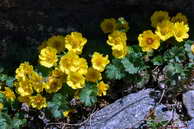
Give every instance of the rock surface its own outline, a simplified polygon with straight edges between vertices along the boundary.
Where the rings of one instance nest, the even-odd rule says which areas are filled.
[[[194,119],[192,119],[192,120],[188,122],[188,128],[186,129],[194,129]]]
[[[194,118],[194,90],[190,90],[192,91],[189,91],[183,94],[183,102],[187,110],[188,115],[192,118]]]
[[[173,121],[173,125],[176,127],[181,127],[181,129],[187,129],[185,124],[179,119],[179,115],[174,111],[170,110],[171,111],[167,110],[163,110],[168,108],[164,105],[162,104],[158,106],[155,108],[155,114],[156,118],[154,119],[161,121],[168,121],[172,120]]]
[[[150,93],[154,90],[150,89],[146,89],[146,90],[139,91],[138,93],[134,93],[127,96],[123,98],[118,100],[112,104],[102,109],[94,114],[90,121],[80,128],[81,129],[89,129],[87,128],[94,129],[116,129],[135,128],[139,127],[142,123],[144,119],[150,110],[151,109],[153,108],[155,103],[153,98],[150,97]]]

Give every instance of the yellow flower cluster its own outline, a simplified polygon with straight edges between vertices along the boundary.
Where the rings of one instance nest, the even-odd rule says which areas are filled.
[[[119,58],[120,59],[126,56],[128,52],[127,41],[127,37],[125,32],[118,31],[114,31],[114,32],[108,35],[108,37],[107,44],[111,46],[112,48],[112,53],[115,58]]]
[[[43,44],[40,48],[39,61],[40,64],[45,67],[50,68],[54,67],[47,78],[42,76],[34,70],[32,65],[27,62],[21,63],[19,67],[16,70],[16,78],[17,80],[14,85],[15,85],[17,94],[19,94],[18,98],[19,102],[26,103],[30,106],[37,109],[41,110],[47,106],[46,98],[41,95],[45,90],[48,93],[54,93],[58,92],[62,88],[65,83],[73,89],[80,89],[84,87],[86,82],[91,82],[96,83],[98,90],[98,95],[103,96],[101,95],[106,95],[106,91],[108,90],[109,86],[100,80],[102,79],[101,71],[102,73],[109,62],[108,55],[104,56],[96,51],[92,56],[91,61],[92,66],[89,68],[88,63],[85,58],[80,57],[83,48],[87,41],[87,39],[83,37],[81,33],[76,32],[72,32],[71,34],[64,37],[60,36],[54,36],[48,39],[48,41]],[[58,55],[66,48],[67,52],[62,55]],[[65,117],[68,113],[64,113]],[[101,81],[99,84],[98,81]],[[11,97],[6,97],[9,98]]]
[[[128,23],[122,16],[121,18],[117,18],[119,19],[117,20],[113,18],[110,18],[104,19],[100,25],[101,28],[104,33],[111,33],[117,30],[126,31],[128,31],[129,27]]]
[[[188,21],[186,17],[186,16],[181,13],[179,13],[175,16],[171,18],[169,16],[168,12],[164,11],[155,11],[151,17],[151,23],[154,28],[156,28],[155,35],[151,30],[147,30],[138,36],[139,46],[142,47],[142,51],[146,51],[148,52],[153,50],[154,49],[158,49],[160,45],[160,40],[165,41],[174,36],[177,42],[181,42],[189,37],[188,30],[189,32]]]
[[[43,42],[39,48],[40,54],[39,56],[40,64],[48,68],[50,68],[56,65],[57,60],[58,62],[57,54],[63,52],[66,48],[69,51],[71,51],[77,54],[81,54],[82,52],[82,50],[87,41],[87,39],[83,37],[81,33],[77,32],[73,32],[70,34],[65,36],[54,36],[48,39],[48,40]]]
[[[168,12],[164,11],[156,11],[151,17],[152,26],[156,28],[156,33],[160,38],[163,42],[164,41],[174,36],[175,38],[178,42],[182,42],[183,40],[188,38],[189,37],[188,32],[189,30],[187,17],[181,13],[177,13],[177,15],[171,18],[169,17]]]
[[[44,87],[43,86],[44,78],[36,72],[33,70],[33,66],[28,63],[29,62],[25,62],[20,64],[19,68],[16,69],[16,77],[17,81],[15,83],[16,91],[20,96],[18,98],[20,102],[25,102],[35,108],[40,109],[45,106],[42,105],[46,105],[46,99],[44,102],[41,100],[39,100],[43,102],[41,103],[40,101],[38,105],[32,101],[33,96],[31,95],[35,92],[34,91],[37,93],[41,93],[42,92]]]

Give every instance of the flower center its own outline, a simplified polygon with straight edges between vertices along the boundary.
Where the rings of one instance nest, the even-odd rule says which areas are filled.
[[[151,38],[147,38],[147,40],[146,40],[148,45],[149,45],[153,44],[154,40]]]

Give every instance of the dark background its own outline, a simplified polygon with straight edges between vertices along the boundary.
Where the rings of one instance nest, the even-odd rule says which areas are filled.
[[[137,37],[139,33],[146,29],[150,29],[150,17],[154,11],[159,10],[164,10],[169,11],[170,15],[172,16],[179,12],[183,13],[188,17],[190,25],[190,39],[193,39],[193,27],[194,2],[191,0],[0,0],[0,66],[5,68],[13,72],[20,62],[29,61],[33,64],[37,64],[37,46],[44,40],[48,39],[50,36],[58,34],[66,35],[68,33],[75,31],[81,32],[88,40],[87,46],[86,48],[90,50],[87,54],[91,54],[94,50],[101,51],[104,47],[106,40],[107,36],[102,33],[99,26],[101,21],[105,18],[114,17],[114,18],[123,17],[129,22],[130,29],[128,33],[128,40],[129,44],[133,44],[137,43]]]

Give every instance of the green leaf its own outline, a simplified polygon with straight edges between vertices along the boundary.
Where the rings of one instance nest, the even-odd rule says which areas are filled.
[[[125,71],[124,73],[124,68],[121,62],[121,60],[115,59],[113,59],[112,62],[112,64],[109,64],[106,68],[106,69],[105,73],[107,78],[110,79],[119,80],[125,77],[126,75]]]
[[[9,115],[5,113],[1,112],[0,115],[0,129],[12,129],[11,125],[11,121],[12,121]]]
[[[52,70],[53,69],[50,69],[40,65],[38,65],[36,69],[37,69],[37,70],[43,77],[47,77]]]
[[[12,121],[12,127],[15,129],[20,129],[25,123],[26,125],[27,120],[26,119],[22,119],[14,118]]]
[[[137,73],[139,69],[138,68],[134,66],[134,64],[130,62],[127,58],[125,58],[121,60],[121,62],[123,65],[125,69],[125,71],[129,73],[129,74],[133,74]]]
[[[97,98],[97,87],[93,84],[88,83],[87,85],[86,83],[86,87],[82,89],[81,88],[80,97],[81,103],[82,101],[85,105],[86,106],[92,106],[95,102],[96,104]]]
[[[13,87],[13,83],[15,80],[15,78],[13,77],[8,77],[6,81],[6,85],[10,87]]]
[[[50,110],[50,111],[55,118],[62,118],[63,116],[63,111],[67,110],[68,108],[69,110],[68,101],[65,99],[67,99],[65,95],[64,97],[64,95],[60,93],[57,93],[53,95],[52,100],[48,102],[48,110]]]
[[[152,61],[153,65],[162,65],[164,61],[163,60],[162,56],[157,56],[153,58]]]

